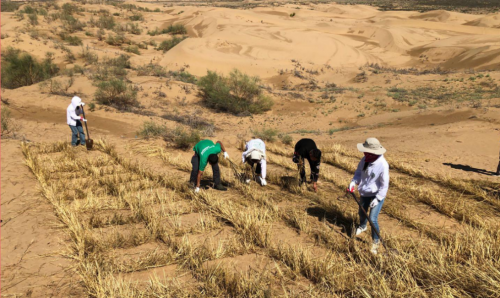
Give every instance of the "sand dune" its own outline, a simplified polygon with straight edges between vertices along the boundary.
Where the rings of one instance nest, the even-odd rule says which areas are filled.
[[[182,16],[171,18],[167,23],[182,23],[187,25],[192,38],[186,40],[162,58],[162,65],[188,64],[195,75],[203,75],[207,69],[226,72],[235,67],[255,75],[270,77],[282,69],[294,69],[291,60],[299,60],[309,63],[311,68],[319,68],[325,66],[334,68],[353,69],[368,63],[376,63],[397,67],[440,67],[459,69],[475,67],[480,68],[488,68],[497,65],[499,57],[496,50],[500,45],[500,30],[491,25],[497,16],[482,17],[446,11],[433,11],[425,13],[405,12],[382,12],[368,6],[312,5],[310,6],[287,6],[276,8],[267,7],[248,10],[231,10],[220,8],[185,7]],[[473,51],[476,56],[472,59],[467,58],[477,46],[479,41],[484,47]],[[490,24],[490,26],[471,26],[472,23],[483,24]],[[430,57],[424,61],[420,59],[422,54]],[[289,15],[295,13],[294,18]]]

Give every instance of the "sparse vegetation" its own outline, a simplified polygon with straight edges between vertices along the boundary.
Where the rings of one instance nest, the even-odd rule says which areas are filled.
[[[110,80],[97,83],[96,85],[98,89],[95,94],[94,98],[97,103],[114,107],[120,110],[127,110],[133,107],[138,106],[137,96],[137,92],[134,88],[124,81],[119,79],[112,79]]]
[[[2,88],[15,89],[24,86],[28,86],[50,78],[55,75],[56,75],[59,69],[55,64],[53,64],[50,56],[40,62],[28,53],[21,52],[20,50],[12,48],[7,48],[2,54],[1,82]]]
[[[143,123],[143,127],[141,129],[138,133],[141,137],[148,139],[148,138],[157,137],[162,137],[167,134],[167,129],[166,125],[157,123],[153,121],[147,121]]]
[[[148,31],[148,33],[149,35],[154,36],[163,34],[182,35],[187,34],[187,31],[184,25],[182,24],[178,24],[174,25],[171,25],[168,27],[161,30],[160,30],[157,28],[154,29],[156,30]]]
[[[262,128],[262,130],[253,130],[252,133],[256,138],[259,138],[266,142],[272,142],[276,141],[276,137],[278,136],[279,132],[277,129],[267,128]]]
[[[14,12],[19,9],[20,5],[21,7],[21,2],[7,1],[2,1],[1,4],[1,11],[4,12]]]
[[[129,45],[125,47],[124,48],[123,50],[127,52],[133,53],[139,55],[140,55],[140,52],[138,46],[134,45]]]
[[[202,95],[206,103],[211,107],[217,110],[226,111],[235,114],[258,114],[270,110],[273,105],[272,99],[265,95],[263,93],[259,86],[260,79],[257,77],[251,77],[237,70],[233,70],[227,78],[209,70],[207,75],[199,79],[198,84],[202,92]]]
[[[165,52],[168,51],[187,38],[185,37],[178,37],[174,36],[174,37],[168,40],[162,41],[158,47],[156,48],[157,50]]]

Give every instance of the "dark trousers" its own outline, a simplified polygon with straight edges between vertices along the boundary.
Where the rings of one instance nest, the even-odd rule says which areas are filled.
[[[500,157],[499,160],[499,165],[498,163],[496,174],[499,175],[500,175]]]
[[[192,158],[191,162],[192,164],[192,171],[190,177],[190,182],[192,183],[196,183],[197,181],[197,177],[199,170],[199,157],[196,153]],[[212,166],[213,176],[214,185],[219,185],[221,182],[220,175],[220,171],[218,163],[214,164],[216,165],[210,165]]]
[[[262,168],[260,163],[257,163],[256,169],[255,172],[256,175],[260,175],[262,172]],[[250,162],[249,163],[250,167],[251,166],[253,172],[253,169],[254,163]]]
[[[301,161],[302,162],[298,164],[299,172],[300,170],[300,175],[301,183],[306,182],[305,159],[302,158]],[[317,182],[318,180],[318,174],[314,172],[313,166],[309,160],[310,169],[311,171],[310,178],[312,182]]]

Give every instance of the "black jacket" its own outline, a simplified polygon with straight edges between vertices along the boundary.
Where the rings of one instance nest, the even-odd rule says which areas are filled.
[[[307,159],[310,165],[311,171],[313,173],[317,175],[319,172],[320,160],[312,161],[310,158],[310,151],[314,149],[318,149],[315,143],[312,139],[301,139],[296,143],[295,148],[294,156],[296,157],[300,157],[302,159]]]

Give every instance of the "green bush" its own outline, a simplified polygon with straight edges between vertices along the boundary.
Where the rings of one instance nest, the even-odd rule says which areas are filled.
[[[106,43],[110,44],[108,45],[113,45],[117,46],[126,43],[126,41],[125,36],[121,35],[122,34],[118,34],[114,36],[113,36],[110,34],[109,33],[107,40],[106,38]]]
[[[269,142],[273,142],[275,141],[277,136],[278,136],[279,131],[275,129],[270,128],[268,129],[264,128],[261,130],[253,130],[252,132],[255,137],[258,138],[262,139],[264,141]]]
[[[73,46],[83,45],[83,43],[81,39],[79,37],[75,36],[68,35],[64,33],[61,33],[60,36],[62,40],[68,43]]]
[[[177,148],[186,150],[193,147],[197,143],[201,140],[201,133],[196,130],[187,130],[181,127],[177,127],[172,131],[168,132],[164,137],[165,141],[169,142],[174,144]]]
[[[110,30],[113,29],[116,24],[113,16],[108,16],[102,15],[99,18],[98,22],[97,20],[97,26],[102,29],[106,29]]]
[[[178,24],[176,25],[171,25],[168,27],[161,30],[160,30],[157,28],[156,27],[154,31],[148,31],[148,34],[152,36],[163,34],[170,34],[174,35],[187,34],[187,30],[183,24]]]
[[[34,57],[27,53],[22,53],[19,49],[8,48],[2,55],[1,80],[1,86],[4,88],[12,89],[24,86],[28,86],[50,78],[58,72],[58,68],[52,61],[50,57],[48,57],[41,62],[38,62]]]
[[[147,121],[143,123],[143,126],[140,131],[136,132],[142,137],[148,139],[154,137],[163,137],[167,134],[167,129],[166,125],[162,124],[159,124],[153,121]]]
[[[157,64],[153,64],[151,63],[146,65],[140,66],[136,69],[138,77],[139,76],[149,76],[166,77],[167,75],[165,68]]]
[[[251,77],[235,69],[226,77],[219,75],[215,72],[208,71],[207,75],[199,79],[198,83],[204,100],[211,107],[217,110],[229,112],[235,114],[255,114],[262,113],[271,109],[273,105],[272,99],[264,94],[259,86],[260,79],[257,77]]]
[[[1,12],[13,12],[17,10],[21,5],[21,3],[19,2],[6,1],[2,1],[1,4]]]
[[[277,137],[279,137],[282,143],[286,145],[290,145],[292,144],[293,140],[292,136],[291,136],[287,134],[281,134]]]
[[[128,18],[132,21],[143,21],[144,19],[143,15],[138,13],[134,13],[133,15]]]
[[[37,10],[31,6],[30,5],[26,5],[22,11],[23,13],[28,14],[36,14],[37,12]],[[2,5],[3,7],[3,4]]]
[[[83,29],[86,25],[82,22],[78,20],[74,17],[72,15],[66,14],[62,14],[60,17],[61,21],[63,25],[63,29],[69,32],[69,33],[73,33],[77,31],[83,31]]]
[[[178,72],[176,71],[170,71],[170,76],[171,76],[176,80],[181,81],[187,83],[195,84],[197,82],[197,78],[193,75],[187,72],[183,71]]]
[[[94,95],[95,100],[97,103],[114,107],[120,110],[128,110],[132,107],[137,107],[139,104],[137,100],[137,91],[135,90],[128,84],[124,81],[116,78],[108,81],[102,81],[97,84],[97,90]]]
[[[166,33],[174,35],[177,34],[187,34],[187,31],[184,25],[182,24],[179,24],[175,25],[171,25],[166,29]]]
[[[178,38],[180,37],[173,37],[172,39],[164,41],[157,47],[157,50],[161,50],[161,51],[165,52],[173,48],[174,47],[186,38],[187,37]]]
[[[125,46],[124,51],[132,53],[139,55],[140,55],[139,49],[138,46],[134,45],[130,45],[126,47]]]

